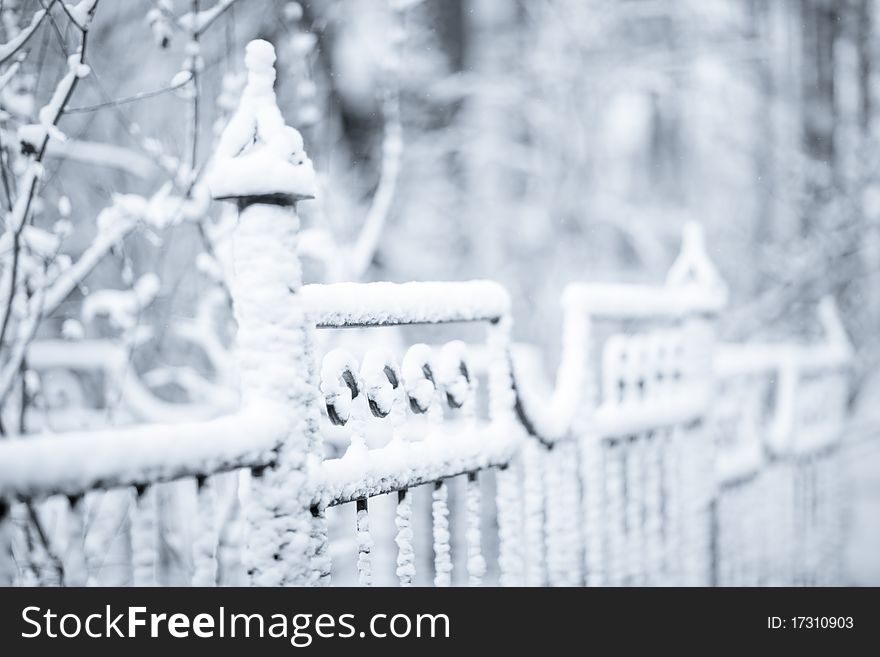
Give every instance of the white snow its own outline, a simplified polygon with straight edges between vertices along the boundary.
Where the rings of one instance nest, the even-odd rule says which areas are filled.
[[[439,587],[451,587],[451,578],[453,566],[451,555],[448,498],[448,488],[445,482],[439,480],[435,485],[432,494],[432,527],[434,558],[434,586]]]
[[[345,350],[337,348],[330,351],[323,358],[320,376],[320,389],[324,396],[326,405],[334,411],[331,420],[335,423],[346,424],[351,417],[352,403],[353,397],[360,392],[357,362],[353,355]],[[351,389],[343,376],[348,375],[350,381],[354,384],[355,390]]]
[[[422,413],[427,412],[435,393],[435,383],[433,379],[435,368],[433,362],[434,358],[432,349],[426,344],[420,343],[411,346],[407,351],[404,357],[401,368],[404,384],[412,408],[415,412]]]
[[[216,149],[214,162],[206,175],[206,182],[215,198],[226,199],[272,195],[286,196],[293,200],[316,197],[316,186],[313,166],[304,151],[302,137],[298,131],[286,125],[277,104],[273,87],[275,79],[275,54],[273,45],[261,39],[248,43],[245,59],[248,76],[239,105],[223,132]]]
[[[725,298],[716,291],[692,284],[683,285],[678,287],[662,287],[646,285],[618,284],[577,283],[566,286],[562,298],[565,312],[582,312],[593,317],[612,318],[673,318],[696,314],[716,315],[724,306]]]
[[[434,430],[418,442],[391,441],[384,447],[368,450],[361,443],[354,445],[340,458],[326,460],[309,471],[310,488],[315,496],[314,503],[324,506],[400,490],[444,478],[493,467],[503,466],[510,462],[522,438],[522,431],[518,426],[497,421],[490,424],[471,429],[455,427]]]
[[[397,567],[396,572],[401,586],[412,586],[415,575],[415,555],[413,543],[412,516],[412,494],[407,490],[402,490],[399,494],[396,512],[395,525],[398,530],[394,541],[398,547]]]
[[[95,488],[114,487],[171,480],[219,470],[261,465],[272,462],[271,454],[285,435],[286,428],[280,421],[283,416],[271,403],[260,403],[232,416],[207,422],[193,422],[167,425],[155,424],[103,430],[48,435],[0,442],[0,496],[18,498],[40,498],[55,494],[78,495]],[[33,463],[40,463],[40,468],[34,468]]]
[[[373,540],[370,533],[369,520],[368,512],[366,507],[357,509],[357,540],[358,558],[357,562],[358,580],[361,586],[372,586],[372,574],[371,553],[373,546]]]
[[[502,285],[489,281],[468,281],[464,282],[423,282],[401,283],[379,282],[362,284],[350,283],[307,285],[302,288],[302,294],[310,315],[318,327],[334,327],[466,321],[496,321],[508,313],[509,297]]]

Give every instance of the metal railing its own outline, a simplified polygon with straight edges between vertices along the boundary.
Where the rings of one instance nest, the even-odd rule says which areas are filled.
[[[846,413],[848,343],[831,307],[822,307],[828,342],[820,345],[716,345],[713,326],[726,301],[726,289],[707,258],[698,228],[690,226],[664,286],[573,284],[564,291],[563,357],[554,390],[540,394],[538,367],[510,344],[511,319],[507,292],[493,282],[302,285],[298,256],[296,202],[311,195],[310,166],[273,103],[265,42],[249,46],[250,78],[241,111],[233,120],[211,183],[215,198],[237,202],[240,214],[235,240],[233,295],[243,410],[220,419],[24,437],[0,443],[0,582],[42,584],[162,584],[161,567],[174,552],[187,579],[198,585],[239,583],[242,568],[253,585],[327,585],[332,577],[327,508],[352,505],[358,582],[373,584],[372,497],[395,495],[396,578],[402,586],[415,582],[414,488],[429,487],[433,583],[452,584],[452,549],[464,549],[467,583],[483,584],[488,564],[485,529],[497,530],[497,571],[501,585],[816,584],[835,581],[842,531],[838,523],[843,500],[835,455]],[[458,477],[464,481],[464,536],[458,545],[451,541],[449,483]],[[403,330],[442,329],[442,345],[427,339],[401,349]],[[462,336],[483,355],[486,399],[480,397],[477,372]],[[492,472],[495,504],[485,498],[481,479]],[[47,535],[33,537],[35,517],[49,519]],[[292,175],[253,177],[262,168]],[[266,146],[282,136],[287,148]]]

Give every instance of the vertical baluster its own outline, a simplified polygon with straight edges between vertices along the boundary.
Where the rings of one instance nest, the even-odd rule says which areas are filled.
[[[682,446],[682,428],[677,425],[670,428],[664,437],[663,461],[664,513],[664,572],[666,585],[682,585],[681,577],[683,557],[682,552],[683,545],[682,540],[682,513],[683,509],[681,476]]]
[[[451,575],[453,566],[451,556],[449,522],[448,489],[446,484],[443,480],[435,482],[432,500],[433,536],[434,551],[435,587],[446,587],[451,585]]]
[[[826,542],[827,523],[826,519],[827,511],[827,490],[826,475],[827,463],[829,458],[828,454],[824,454],[817,460],[815,485],[816,497],[816,530],[817,534],[816,547],[816,585],[826,585],[828,574],[825,548]]]
[[[192,579],[193,586],[215,586],[217,582],[217,566],[216,553],[217,543],[216,506],[217,490],[214,479],[200,475],[196,480],[196,504],[195,535],[192,541],[193,574]]]
[[[357,517],[356,521],[358,557],[357,562],[358,579],[361,586],[372,586],[372,574],[371,553],[373,546],[373,541],[370,532],[368,510],[368,502],[367,498],[357,499],[356,506]]]
[[[481,537],[481,495],[480,484],[477,472],[472,472],[467,474],[466,489],[466,534],[468,582],[470,586],[480,586],[486,571],[486,562],[482,554]]]
[[[415,575],[415,556],[413,544],[412,513],[412,494],[407,488],[398,492],[398,498],[395,523],[398,531],[395,539],[398,549],[396,573],[401,586],[412,586]]]
[[[718,497],[715,504],[716,520],[715,530],[716,534],[716,545],[715,554],[716,562],[715,569],[717,586],[724,587],[730,586],[730,558],[732,543],[729,536],[732,525],[730,521],[729,504],[729,491],[725,488]]]
[[[544,477],[543,469],[545,448],[534,440],[529,440],[522,446],[524,466],[524,509],[524,522],[526,561],[526,586],[543,586],[545,582],[544,566],[545,562],[544,537]]]
[[[644,489],[644,538],[643,563],[644,583],[648,585],[655,585],[660,582],[663,565],[662,526],[662,493],[660,448],[662,443],[660,434],[656,430],[645,434],[644,439],[642,466]]]
[[[240,472],[232,472],[221,475],[214,475],[215,484],[222,480],[224,493],[221,497],[227,502],[224,510],[220,515],[217,542],[216,556],[217,566],[217,583],[221,586],[240,586],[245,584],[245,569],[242,561],[244,541],[244,524],[241,517],[241,504],[239,496]],[[218,491],[222,489],[218,486],[214,489]]]
[[[329,545],[328,525],[326,519],[326,509],[322,507],[312,507],[311,512],[316,521],[312,525],[313,530],[310,536],[312,547],[314,570],[311,584],[315,586],[328,587],[331,583],[331,561]]]
[[[156,560],[158,536],[155,492],[151,486],[137,486],[134,493],[134,502],[131,509],[130,520],[131,555],[133,585],[138,586],[152,586],[156,584]]]
[[[581,517],[581,510],[580,506],[582,497],[579,475],[578,446],[576,442],[568,440],[560,445],[559,454],[563,476],[563,481],[560,502],[560,514],[564,514],[566,520],[564,527],[566,539],[565,546],[565,561],[568,565],[567,585],[580,586],[584,582],[582,569],[583,561],[583,542],[582,527],[580,523],[572,520]]]
[[[63,560],[65,576],[65,585],[70,586],[85,586],[89,577],[87,562],[84,545],[85,541],[85,505],[83,496],[68,497],[68,510],[65,516],[65,526],[67,538],[65,552]]]
[[[51,507],[47,508],[51,502],[47,501],[39,503],[30,500],[22,506],[26,514],[27,520],[26,530],[30,533],[28,546],[31,563],[36,579],[36,585],[45,587],[63,585],[63,564],[57,552],[57,547],[54,543],[54,536],[46,530],[47,511],[51,511]]]
[[[761,586],[761,559],[765,549],[760,524],[760,517],[761,507],[764,502],[761,496],[760,475],[758,472],[748,484],[748,521],[749,535],[748,540],[750,563],[749,561],[748,586]]]
[[[645,437],[634,435],[627,438],[622,445],[625,456],[624,466],[625,490],[626,562],[625,567],[627,584],[637,586],[643,584],[643,559],[644,555],[643,514],[644,484],[642,477],[643,470],[642,463],[642,453]]]
[[[13,554],[12,544],[13,542],[13,529],[11,517],[11,509],[9,503],[4,499],[0,498],[0,586],[11,586],[16,579],[17,570]]]
[[[498,520],[499,558],[500,582],[501,586],[520,586],[523,582],[523,564],[521,548],[522,539],[521,518],[522,507],[520,491],[520,482],[515,466],[511,465],[498,470],[496,474],[496,501]]]
[[[550,586],[555,587],[563,585],[565,581],[567,568],[565,557],[565,534],[567,521],[564,516],[561,502],[563,473],[561,467],[562,463],[561,448],[564,443],[556,443],[551,449],[542,448],[541,459],[545,461],[543,485],[546,489],[545,500],[545,544],[547,579]]]
[[[619,438],[606,441],[603,451],[604,460],[606,516],[605,539],[605,549],[608,585],[613,586],[622,586],[625,582],[625,544],[626,518],[624,482],[624,449]]]
[[[546,500],[547,572],[549,584],[553,586],[578,586],[581,582],[582,559],[579,552],[581,543],[579,523],[571,520],[580,517],[579,499],[577,445],[571,441],[562,441],[555,444],[551,450],[546,452],[545,484],[547,489]]]
[[[117,489],[108,491],[96,491],[86,496],[89,519],[84,544],[85,556],[88,566],[88,586],[106,585],[113,586],[123,586],[131,584],[130,556],[127,532],[131,522],[130,516],[132,512],[132,495],[130,489]]]
[[[584,489],[583,499],[584,573],[586,586],[602,586],[606,584],[606,568],[604,546],[604,531],[606,524],[606,511],[604,489],[605,475],[602,442],[599,437],[588,433],[580,440],[581,458],[581,477]]]

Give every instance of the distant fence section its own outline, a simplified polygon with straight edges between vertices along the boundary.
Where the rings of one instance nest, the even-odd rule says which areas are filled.
[[[296,202],[314,194],[310,166],[298,134],[284,125],[272,91],[274,53],[264,41],[248,46],[249,79],[241,106],[224,136],[208,181],[215,197],[238,205],[233,293],[242,391],[241,411],[218,419],[22,437],[0,443],[0,581],[7,584],[163,584],[171,560],[192,584],[328,585],[333,575],[327,509],[347,506],[356,538],[351,549],[360,585],[373,584],[376,520],[369,501],[388,494],[396,499],[393,527],[396,578],[402,586],[415,583],[418,534],[429,522],[431,579],[438,587],[452,584],[453,549],[465,550],[466,583],[514,585],[712,585],[829,584],[839,582],[844,510],[839,454],[846,413],[850,347],[830,301],[820,308],[826,341],[811,345],[718,344],[714,332],[727,290],[706,255],[699,228],[688,226],[680,255],[662,286],[573,283],[563,293],[562,361],[553,387],[541,386],[541,364],[510,342],[511,319],[507,292],[494,282],[302,285],[297,249]],[[449,486],[460,479],[463,539],[454,541]],[[418,487],[430,490],[429,521],[412,501]],[[458,337],[434,343],[430,328]],[[51,365],[50,345],[34,351]],[[427,330],[425,341],[408,340],[416,330]],[[351,328],[364,334],[360,340],[344,339]],[[164,408],[139,404],[159,417]]]

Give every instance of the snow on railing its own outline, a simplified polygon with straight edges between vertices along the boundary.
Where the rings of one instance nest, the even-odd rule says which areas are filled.
[[[823,299],[818,308],[826,340],[812,344],[720,344],[714,361],[718,387],[712,422],[716,440],[716,474],[719,490],[713,510],[717,532],[714,544],[714,583],[721,585],[816,584],[835,582],[840,570],[842,535],[842,474],[839,453],[847,406],[848,376],[852,350],[832,299]]]
[[[535,566],[530,572],[530,583],[609,585],[669,583],[704,584],[709,581],[709,508],[712,491],[711,466],[712,452],[705,436],[705,420],[712,402],[712,321],[726,302],[726,289],[705,254],[700,229],[690,224],[685,230],[682,251],[663,286],[591,284],[572,284],[563,293],[564,318],[563,355],[553,394],[542,400],[527,383],[536,376],[522,359],[514,358],[520,417],[536,439],[525,447],[527,470],[546,485],[530,485],[526,474],[527,543],[535,557],[530,563],[546,563],[546,572]],[[571,523],[571,517],[582,517],[581,523]],[[546,538],[538,529],[546,524]]]
[[[479,472],[496,467],[497,504],[500,544],[499,564],[502,583],[518,583],[517,531],[519,499],[514,461],[522,432],[514,418],[511,376],[508,365],[509,300],[504,289],[494,283],[472,282],[308,286],[306,293],[311,320],[317,327],[376,327],[473,322],[485,324],[487,333],[486,349],[490,354],[488,419],[478,419],[475,381],[463,341],[452,341],[437,349],[421,343],[410,346],[400,362],[389,353],[368,347],[360,362],[342,347],[330,350],[323,356],[319,385],[326,408],[326,424],[342,428],[349,444],[343,456],[314,463],[310,471],[310,488],[314,491],[313,512],[320,516],[326,507],[357,502],[359,582],[371,584],[369,498],[388,493],[398,493],[398,577],[401,584],[412,584],[414,574],[411,517],[411,488],[426,484],[433,485],[434,583],[447,586],[451,581],[447,480],[460,475],[467,478],[468,579],[473,585],[481,581],[486,568],[479,533],[481,512]]]
[[[21,582],[92,583],[101,569],[100,550],[107,550],[120,523],[126,528],[129,570],[114,583],[156,584],[163,483],[190,479],[195,485],[195,537],[192,543],[192,582],[213,585],[236,565],[222,562],[236,539],[220,530],[218,505],[226,501],[226,519],[237,507],[238,481],[219,474],[243,468],[251,473],[243,500],[247,542],[243,557],[252,585],[328,584],[330,569],[325,508],[356,501],[360,581],[371,582],[368,497],[396,492],[399,583],[411,584],[414,576],[411,488],[425,484],[433,486],[434,580],[439,585],[451,583],[447,479],[466,477],[467,573],[470,584],[480,584],[486,569],[480,537],[482,507],[479,472],[495,468],[501,583],[518,584],[521,561],[518,556],[520,500],[515,459],[522,432],[515,420],[508,358],[509,300],[505,290],[492,282],[302,286],[296,247],[298,225],[295,202],[313,195],[312,170],[298,133],[285,125],[273,98],[274,51],[266,41],[249,44],[246,59],[249,77],[240,107],[223,136],[207,180],[215,198],[236,202],[241,216],[234,237],[233,307],[238,324],[237,355],[241,372],[243,411],[218,420],[28,437],[0,444],[0,572]],[[318,368],[316,329],[474,323],[487,326],[486,350],[491,354],[487,418],[477,417],[476,387],[463,342],[453,341],[437,349],[421,344],[412,345],[399,364],[393,356],[371,348],[364,353],[361,364],[339,348],[327,352]],[[68,538],[60,555],[48,544],[37,565],[26,547],[16,544],[13,515],[58,513],[60,501]],[[322,459],[323,435],[337,427],[348,431],[349,448],[340,458]],[[109,507],[116,516],[92,522],[86,534],[86,517],[99,507]],[[111,355],[103,369],[114,372],[121,365]],[[35,508],[46,497],[54,508]],[[377,430],[385,437],[375,448]]]
[[[374,582],[375,536],[384,523],[369,511],[372,497],[394,495],[395,573],[400,585],[412,585],[417,575],[415,487],[429,486],[433,583],[452,584],[451,481],[463,480],[464,573],[472,586],[491,575],[483,547],[486,511],[496,517],[500,584],[557,585],[816,583],[831,580],[839,551],[842,494],[835,452],[845,415],[850,346],[833,306],[820,306],[827,341],[816,345],[715,345],[714,325],[728,292],[708,257],[699,226],[687,225],[681,250],[662,286],[573,283],[563,292],[563,355],[553,391],[542,394],[536,361],[510,348],[510,301],[504,288],[492,282],[303,285],[297,250],[297,202],[315,195],[314,173],[298,132],[285,124],[274,99],[274,49],[258,40],[247,47],[248,83],[205,178],[215,198],[236,203],[240,217],[233,238],[233,296],[242,397],[240,412],[209,421],[168,423],[25,437],[0,443],[0,582],[155,584],[169,552],[186,552],[186,540],[158,541],[177,513],[191,536],[187,570],[194,584],[237,583],[242,562],[252,585],[327,585],[331,574],[328,508],[355,509],[346,522],[355,537],[349,545],[361,585]],[[65,351],[63,343],[45,343],[30,354],[31,366],[95,367],[71,349],[61,361],[47,352]],[[98,367],[124,379],[123,353],[105,345]],[[473,339],[477,327],[486,374],[480,378],[461,337]],[[167,492],[189,486],[193,506],[182,510]],[[54,521],[39,546],[26,532],[39,521]],[[495,509],[483,499],[483,478],[494,477]],[[122,391],[144,401],[150,393],[136,384]],[[147,414],[163,414],[164,404],[148,403]],[[430,337],[402,348],[419,330]],[[477,382],[486,380],[485,404]]]

